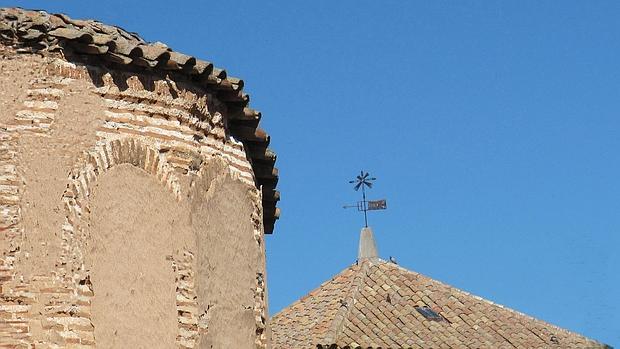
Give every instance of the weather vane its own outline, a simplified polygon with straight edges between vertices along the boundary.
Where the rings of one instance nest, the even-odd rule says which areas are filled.
[[[365,227],[368,227],[367,211],[374,210],[383,210],[387,209],[387,204],[385,199],[379,200],[370,201],[366,200],[365,188],[367,187],[371,190],[373,183],[376,179],[375,177],[369,177],[369,172],[360,171],[360,175],[357,176],[356,179],[349,181],[350,185],[355,183],[354,190],[358,192],[361,187],[362,193],[362,201],[358,201],[356,205],[346,205],[342,208],[357,208],[359,211],[364,213],[364,217]]]

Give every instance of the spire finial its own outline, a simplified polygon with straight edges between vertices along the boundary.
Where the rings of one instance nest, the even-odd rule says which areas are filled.
[[[370,176],[368,172],[360,171],[360,175],[356,176],[356,179],[349,181],[350,184],[354,184],[354,190],[358,192],[361,187],[362,195],[362,201],[358,201],[356,205],[345,205],[344,208],[349,208],[356,207],[359,211],[364,213],[364,228],[361,228],[358,252],[358,260],[378,258],[378,253],[372,230],[368,225],[368,219],[367,212],[374,210],[384,210],[388,207],[385,199],[372,201],[367,200],[365,192],[366,188],[371,189],[376,178]]]
[[[361,228],[360,236],[358,252],[358,260],[378,258],[378,253],[376,245],[374,238],[372,229],[368,227]]]

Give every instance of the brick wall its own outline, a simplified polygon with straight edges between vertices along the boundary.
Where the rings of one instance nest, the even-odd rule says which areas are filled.
[[[181,206],[187,201],[190,187],[201,175],[201,170],[215,159],[225,164],[227,174],[247,190],[254,212],[247,219],[252,228],[253,247],[260,256],[259,262],[252,266],[256,276],[252,285],[238,284],[240,288],[252,288],[254,323],[252,328],[245,329],[254,335],[256,348],[264,348],[267,344],[265,325],[266,313],[264,247],[262,224],[261,193],[255,188],[253,174],[242,143],[226,135],[226,111],[216,99],[192,85],[163,78],[112,71],[97,67],[78,66],[57,57],[12,56],[2,62],[3,73],[18,73],[28,68],[34,75],[27,86],[9,86],[28,90],[24,100],[3,101],[17,106],[18,110],[5,125],[0,124],[0,230],[3,249],[0,264],[0,347],[90,347],[96,344],[91,313],[92,300],[97,294],[84,261],[85,245],[88,241],[88,216],[90,195],[99,178],[117,165],[131,165],[155,178]],[[23,214],[31,209],[22,202],[22,195],[33,178],[27,178],[25,168],[37,167],[21,154],[37,151],[35,144],[59,143],[56,131],[62,126],[57,121],[72,110],[67,103],[75,103],[82,95],[98,101],[89,112],[96,122],[83,126],[95,137],[76,146],[85,148],[66,151],[64,178],[53,178],[66,182],[65,191],[47,194],[57,198],[61,210],[50,214],[61,216],[62,222],[48,238],[57,242],[49,247],[60,246],[57,259],[52,261],[46,271],[35,275],[24,271],[26,263],[36,263],[39,258],[26,248],[31,228],[22,221]],[[209,332],[209,318],[197,308],[195,250],[189,249],[175,254],[167,254],[170,267],[175,276],[177,319],[177,343],[180,348],[198,347],[201,335]],[[40,173],[39,176],[59,176],[59,173]]]

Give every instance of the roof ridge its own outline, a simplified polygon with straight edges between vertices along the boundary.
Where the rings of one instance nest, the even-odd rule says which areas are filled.
[[[350,313],[356,301],[358,295],[362,289],[366,278],[368,275],[368,271],[372,266],[374,262],[370,259],[365,259],[357,262],[360,266],[359,270],[356,273],[351,282],[349,292],[346,298],[341,302],[341,306],[333,320],[332,325],[328,331],[324,339],[325,342],[331,344],[336,343],[339,336],[342,332],[345,321]]]

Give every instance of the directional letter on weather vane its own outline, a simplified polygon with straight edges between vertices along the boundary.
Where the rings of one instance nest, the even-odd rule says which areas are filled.
[[[359,175],[353,180],[349,181],[350,185],[355,183],[354,190],[358,192],[361,187],[362,191],[362,201],[358,201],[356,205],[346,205],[342,208],[351,208],[356,207],[360,211],[364,213],[364,217],[365,227],[368,227],[367,211],[372,210],[382,210],[387,209],[387,203],[385,199],[370,201],[366,201],[365,189],[367,186],[370,190],[372,187],[372,182],[376,180],[375,176],[369,178],[369,173],[361,171]]]

